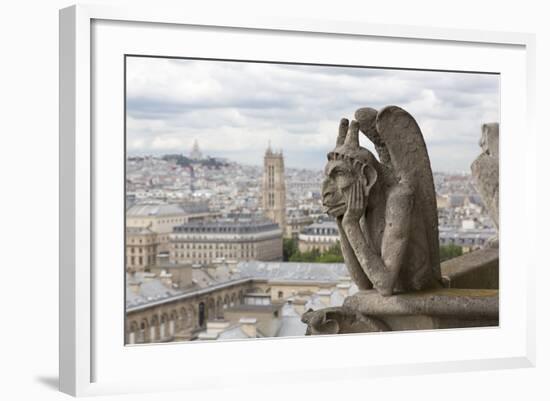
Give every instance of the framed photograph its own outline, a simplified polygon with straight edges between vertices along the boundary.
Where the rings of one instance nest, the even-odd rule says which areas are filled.
[[[435,372],[526,367],[534,365],[534,264],[526,232],[533,231],[536,212],[529,200],[534,191],[534,168],[532,120],[534,39],[533,35],[284,19],[222,19],[185,13],[75,5],[60,11],[60,390],[73,395],[201,389],[215,381],[219,386],[278,381],[309,381]],[[260,356],[261,363],[250,364],[247,355]]]

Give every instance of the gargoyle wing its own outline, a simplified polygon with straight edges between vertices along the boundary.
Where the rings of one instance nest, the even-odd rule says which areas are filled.
[[[438,220],[435,189],[429,157],[422,133],[414,118],[406,111],[396,106],[388,106],[377,112],[373,109],[365,108],[357,110],[355,117],[359,123],[361,131],[373,142],[379,155],[380,162],[391,170],[397,182],[405,182],[414,189],[415,199],[415,213],[422,213],[427,237],[433,251],[430,256],[435,277],[440,278]]]

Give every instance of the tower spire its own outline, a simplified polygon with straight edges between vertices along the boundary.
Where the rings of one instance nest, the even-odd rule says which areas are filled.
[[[198,160],[202,159],[202,154],[199,147],[197,138],[196,140],[195,138],[192,149],[190,153],[190,158],[193,160]]]
[[[284,233],[286,226],[286,190],[284,172],[284,161],[282,153],[273,153],[270,142],[264,158],[264,170],[262,186],[262,206],[265,216],[271,220],[277,223]]]

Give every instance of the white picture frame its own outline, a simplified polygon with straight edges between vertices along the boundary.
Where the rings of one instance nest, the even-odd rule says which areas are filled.
[[[73,395],[86,395],[166,390],[211,388],[214,382],[219,386],[243,386],[253,378],[256,382],[337,379],[345,377],[358,380],[374,376],[535,366],[534,321],[534,284],[532,274],[535,265],[529,243],[520,233],[534,231],[536,209],[527,200],[534,191],[534,148],[520,145],[526,141],[535,142],[532,125],[534,108],[534,36],[528,34],[441,29],[405,26],[375,25],[366,23],[243,17],[236,19],[191,14],[185,11],[135,7],[120,9],[103,6],[79,5],[60,10],[60,390]],[[380,50],[369,65],[409,68],[498,72],[502,74],[501,167],[501,326],[496,328],[265,340],[236,342],[125,347],[123,337],[122,288],[122,263],[120,243],[124,232],[106,229],[106,224],[119,224],[123,208],[115,206],[107,207],[105,202],[124,187],[115,188],[123,162],[118,131],[123,123],[120,85],[122,81],[121,54],[153,54],[172,55],[185,34],[199,40],[197,46],[187,48],[185,56],[207,56],[214,48],[218,58],[243,58],[246,52],[256,51],[255,59],[286,61],[330,62],[331,57],[341,64],[365,65],[364,55],[348,51],[359,44]],[[241,362],[229,367],[224,360],[239,360],[243,352],[267,355],[274,362],[268,366],[252,368]],[[183,354],[190,363],[175,374],[171,368]],[[141,361],[151,369],[137,373],[131,368]],[[121,268],[118,279],[106,267]],[[366,338],[374,349],[364,355]],[[219,47],[220,34],[231,40]],[[263,43],[254,50],[254,40],[261,36]],[[221,366],[210,366],[213,358],[219,358]],[[287,365],[280,355],[291,355]],[[288,54],[275,56],[283,48]],[[159,360],[166,366],[159,370]]]

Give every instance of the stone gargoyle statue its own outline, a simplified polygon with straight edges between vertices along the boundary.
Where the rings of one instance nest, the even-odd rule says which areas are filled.
[[[482,150],[482,152],[471,165],[472,176],[474,180],[474,184],[480,195],[497,230],[499,227],[499,123],[488,123],[482,125],[482,135],[479,143]],[[498,247],[498,237],[491,240],[490,245]]]
[[[395,106],[388,106],[379,111],[364,107],[355,112],[355,121],[341,120],[335,148],[328,155],[322,191],[323,204],[328,214],[337,220],[343,257],[351,277],[361,291],[347,297],[342,306],[307,311],[301,316],[309,335],[357,333],[400,330],[491,326],[498,325],[498,290],[476,290],[457,288],[443,288],[439,255],[438,217],[434,184],[429,158],[421,130],[413,117],[403,109]],[[363,133],[374,145],[379,158],[359,144],[359,132]]]
[[[360,290],[370,290],[374,288],[380,295],[386,297],[394,294],[442,287],[439,254],[438,218],[433,177],[426,147],[420,128],[410,114],[398,106],[388,106],[379,111],[368,107],[357,110],[351,123],[345,118],[341,120],[335,148],[327,154],[328,161],[325,167],[325,178],[322,185],[322,200],[327,213],[337,220],[343,257],[351,277]],[[364,331],[383,330],[380,322],[346,307],[338,307],[306,312],[301,319],[308,324],[308,334],[327,334],[352,331]],[[359,145],[359,130],[375,145],[379,160],[369,150]]]
[[[322,190],[323,203],[327,213],[337,220],[344,259],[352,278],[360,290],[375,288],[383,297],[396,293],[440,287],[441,277],[439,255],[438,219],[433,178],[427,150],[421,131],[413,117],[406,111],[396,106],[388,106],[379,111],[369,108],[362,108],[356,111],[354,120],[350,124],[346,118],[341,120],[335,149],[328,153]],[[359,130],[372,142],[379,156],[379,160],[367,149],[359,145]]]

